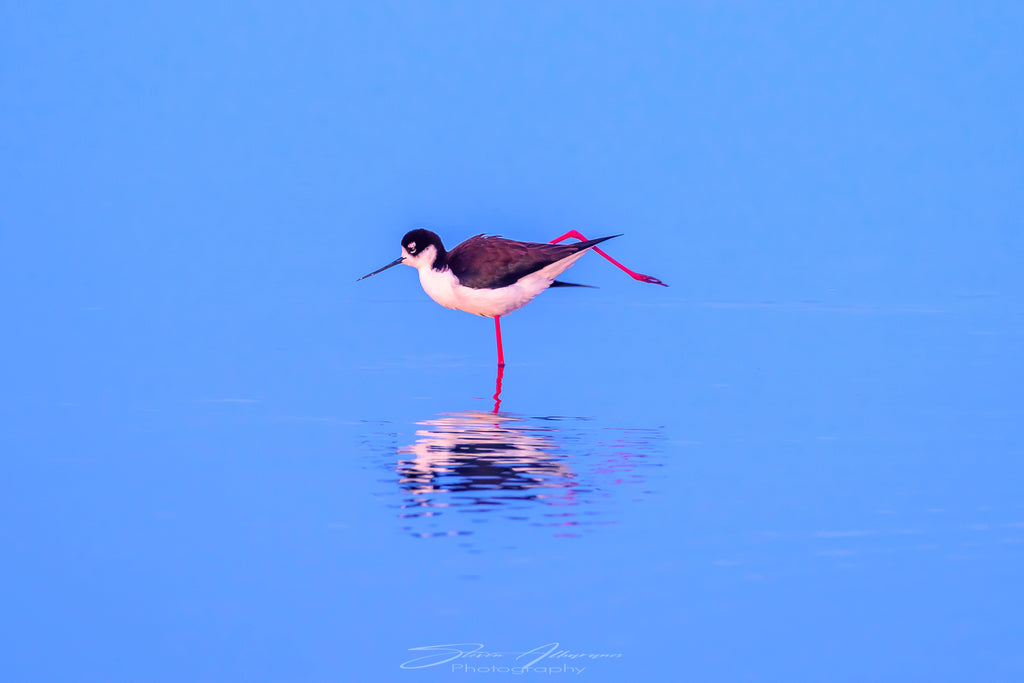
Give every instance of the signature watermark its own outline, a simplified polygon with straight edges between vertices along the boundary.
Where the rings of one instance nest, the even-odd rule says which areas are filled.
[[[622,659],[622,653],[606,653],[576,652],[561,647],[559,643],[552,642],[524,651],[488,651],[483,643],[460,643],[424,646],[409,648],[411,652],[420,652],[424,653],[401,664],[401,669],[420,669],[432,667],[448,667],[452,673],[478,674],[483,673],[506,673],[516,675],[533,674],[561,674],[580,675],[595,661]]]

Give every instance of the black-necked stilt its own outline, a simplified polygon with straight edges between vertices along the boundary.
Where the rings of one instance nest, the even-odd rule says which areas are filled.
[[[588,250],[593,249],[635,279],[652,284],[668,286],[656,278],[633,272],[595,246],[618,235],[589,240],[574,229],[549,243],[520,242],[495,236],[476,235],[447,251],[438,235],[425,229],[416,229],[407,233],[402,240],[400,257],[383,267],[358,279],[364,279],[397,265],[404,264],[417,268],[423,290],[436,302],[445,307],[495,319],[499,368],[504,366],[499,318],[524,306],[548,287],[584,286],[555,280]],[[570,238],[582,240],[574,244],[562,245],[557,243]]]

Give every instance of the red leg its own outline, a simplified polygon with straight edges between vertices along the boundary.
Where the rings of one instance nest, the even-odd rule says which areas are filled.
[[[635,279],[639,281],[664,286],[669,286],[656,278],[638,273],[629,269],[611,257],[598,247],[594,247],[593,250]],[[575,230],[571,230],[560,237],[551,241],[552,244],[571,238],[575,238],[585,242],[587,238],[579,232]]]
[[[500,316],[495,316],[495,325],[498,356],[498,367],[501,368],[505,366],[503,354],[500,325]]]

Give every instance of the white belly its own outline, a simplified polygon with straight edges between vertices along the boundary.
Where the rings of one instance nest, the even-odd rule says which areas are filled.
[[[419,278],[424,291],[436,302],[445,307],[487,317],[504,316],[522,307],[551,285],[555,278],[567,269],[589,249],[572,255],[525,277],[515,284],[498,289],[474,289],[462,286],[450,270],[436,271],[428,267],[419,270]]]

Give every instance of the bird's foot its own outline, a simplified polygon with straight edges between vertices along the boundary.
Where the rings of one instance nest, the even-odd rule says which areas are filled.
[[[638,273],[630,272],[631,276],[635,279],[642,282],[668,287],[668,285],[657,278],[650,276]]]

